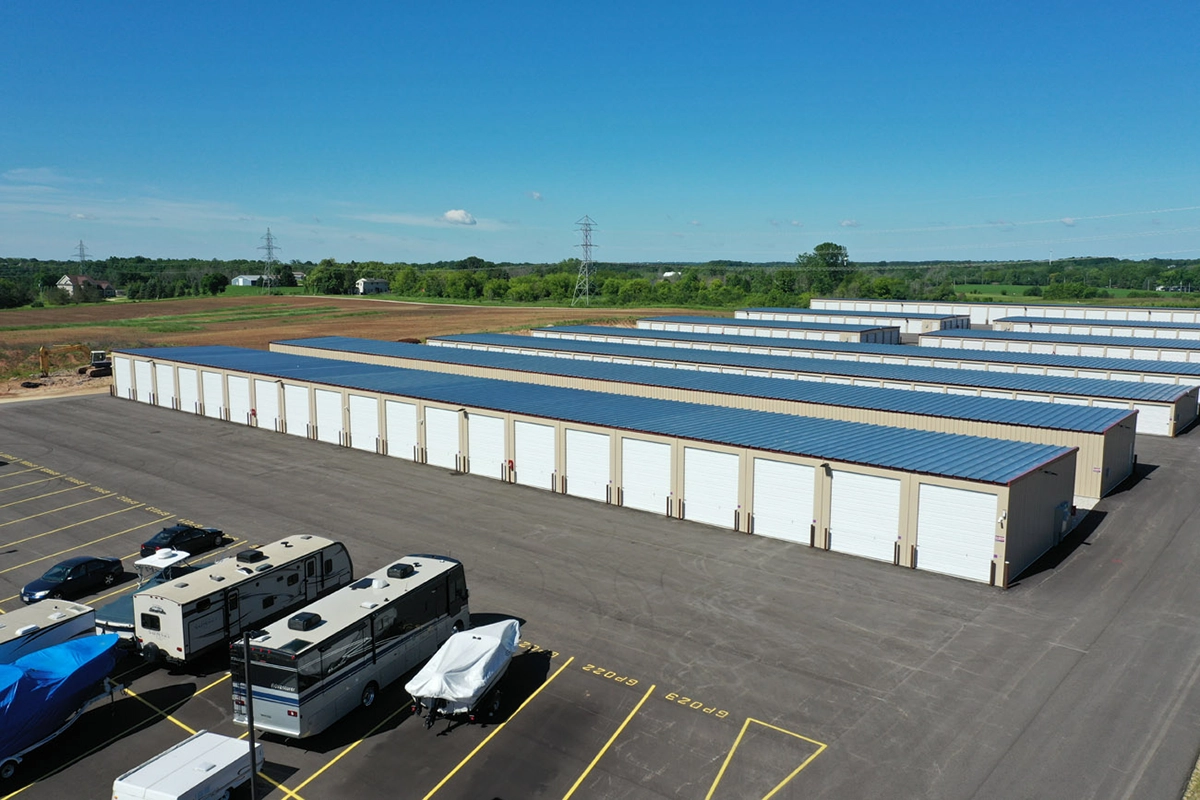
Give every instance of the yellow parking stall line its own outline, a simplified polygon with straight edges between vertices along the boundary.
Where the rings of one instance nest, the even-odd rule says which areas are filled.
[[[123,687],[122,692],[142,703],[159,715],[181,728],[190,735],[195,735],[197,731],[176,719],[173,715],[157,707],[130,689]]]
[[[0,509],[6,508],[28,502],[41,499],[63,493],[76,490],[90,486],[90,484],[80,484],[40,495],[15,501],[0,505]]]
[[[827,748],[827,744],[754,718],[747,718],[726,757],[704,800],[711,800],[726,770],[748,729],[751,723],[756,724],[801,740],[817,746],[817,749],[768,793],[764,796],[763,800],[768,800],[774,796]]]
[[[13,486],[2,489],[0,489],[0,493],[9,491],[28,486],[59,480],[59,476],[52,477],[31,481]]]
[[[425,796],[422,800],[428,800],[437,792],[489,742],[500,730],[529,704],[540,692],[561,674],[574,659],[573,655],[552,675],[544,682],[503,722],[496,726],[488,736],[478,745]]]
[[[4,527],[10,525],[34,519],[38,517],[90,503],[110,498],[113,495],[109,494],[92,498],[88,500],[82,501],[41,512],[21,518],[2,523],[0,523],[0,527]]]
[[[568,800],[594,767],[646,701],[655,690],[656,686],[652,685],[643,697],[609,739],[564,797],[563,800]]]
[[[0,474],[0,479],[11,477],[18,475],[24,474],[29,472],[36,471],[41,469],[41,467],[32,467],[10,473]]]
[[[76,522],[48,531],[21,539],[0,544],[0,547],[10,547],[34,540],[49,535],[65,530],[109,517],[132,510],[129,506],[88,519]]]
[[[159,524],[157,519],[150,522],[128,528],[124,530],[85,543],[71,548],[67,548],[58,552],[50,554],[34,560],[2,570],[0,570],[0,575],[19,568],[43,561],[111,539],[151,525]],[[133,510],[138,507],[131,507],[125,510]]]

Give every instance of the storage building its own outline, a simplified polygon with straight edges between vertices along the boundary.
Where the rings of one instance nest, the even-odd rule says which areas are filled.
[[[993,325],[993,330],[1004,331],[1042,333],[1056,333],[1091,336],[1200,340],[1200,323],[1163,322],[1155,321],[1127,321],[1121,322],[1027,316],[1015,316],[998,319]]]
[[[1027,333],[987,330],[957,330],[922,334],[919,340],[920,346],[959,349],[974,349],[1007,352],[1021,352],[1131,359],[1137,361],[1143,360],[1200,363],[1200,341],[1194,340],[1091,336],[1075,334]]]
[[[821,341],[889,344],[900,344],[900,329],[894,326],[837,324],[809,322],[788,322],[768,320],[736,320],[725,318],[698,316],[665,316],[638,320],[637,327],[642,330],[684,332]]]
[[[984,371],[977,369],[948,369],[887,363],[779,356],[688,348],[667,348],[610,341],[536,337],[507,334],[464,334],[430,338],[429,345],[548,357],[720,373],[947,394],[1138,410],[1137,433],[1173,437],[1194,423],[1200,406],[1198,386],[1067,377],[1006,371]]]
[[[545,385],[799,415],[810,417],[1077,447],[1076,502],[1088,505],[1121,484],[1133,471],[1137,412],[1124,408],[1092,408],[1075,405],[1052,406],[1028,401],[910,392],[892,389],[800,381],[780,381],[771,378],[684,370],[658,370],[629,365],[552,358],[339,337],[272,342],[271,351]]]
[[[1002,317],[1013,316],[1068,317],[1109,321],[1141,320],[1192,323],[1200,323],[1200,309],[1186,309],[1163,307],[1068,305],[1025,303],[970,303],[950,302],[814,298],[810,302],[811,308],[828,310],[905,312],[963,314],[968,315],[973,325],[990,325]]]
[[[531,330],[532,338],[552,338],[568,340],[648,345],[686,350],[770,355],[867,363],[876,363],[996,372],[1170,384],[1192,387],[1200,386],[1200,364],[1168,361],[1131,360],[1126,358],[1002,352],[989,350],[960,350],[912,345],[885,345],[819,342],[797,340],[638,330],[605,326],[564,326]]]
[[[600,501],[1003,586],[1059,541],[1070,523],[1076,448],[928,432],[493,380],[235,348],[209,346],[114,351],[114,394],[120,397]]]
[[[812,309],[766,308],[749,308],[735,311],[735,319],[774,320],[789,322],[808,322],[865,325],[885,325],[898,327],[902,334],[919,334],[924,332],[947,329],[970,328],[970,323],[968,315],[940,314],[924,314],[913,312],[900,313],[868,311],[858,312]]]

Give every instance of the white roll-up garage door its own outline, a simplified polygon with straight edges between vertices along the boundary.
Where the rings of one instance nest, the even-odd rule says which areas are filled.
[[[505,424],[502,418],[472,412],[468,417],[468,444],[469,472],[496,479],[504,479],[506,475]]]
[[[606,434],[569,429],[566,432],[566,492],[571,495],[587,498],[603,502],[609,500],[609,486],[611,477],[610,436]]]
[[[341,393],[328,390],[315,389],[316,437],[319,441],[336,444],[340,444],[343,426],[342,399]]]
[[[836,470],[832,470],[832,482],[829,538],[830,549],[836,551],[879,560],[893,561],[899,532],[900,500],[900,480]]]
[[[629,438],[623,438],[621,448],[622,480],[622,504],[628,507],[663,514],[667,513],[667,503],[671,493],[671,448],[669,444]]]
[[[280,431],[279,384],[273,381],[255,379],[254,383],[255,401],[255,413],[258,427],[273,431]]]
[[[684,466],[683,517],[689,520],[734,529],[738,510],[739,466],[739,456],[735,454],[688,447],[684,451]]]
[[[154,391],[153,366],[150,361],[134,360],[135,400],[145,403],[152,403]]]
[[[555,430],[553,426],[535,423],[515,421],[514,428],[515,477],[517,483],[544,489],[554,489],[555,467]]]
[[[916,568],[989,583],[994,550],[997,513],[997,496],[993,494],[925,484],[921,484],[919,491]]]
[[[309,401],[309,391],[307,387],[288,384],[284,384],[284,415],[286,431],[289,434],[304,437],[309,435],[310,416]]]
[[[203,411],[205,416],[219,419],[223,418],[223,380],[221,374],[202,370],[201,374],[203,395]]]
[[[427,463],[451,469],[458,469],[457,457],[460,453],[459,428],[459,415],[456,411],[437,408],[425,408],[425,442]]]
[[[170,408],[174,408],[175,394],[175,370],[173,365],[156,363],[155,367],[156,387],[156,399],[159,406]]]
[[[379,432],[378,411],[378,398],[350,394],[348,403],[350,420],[349,442],[352,447],[370,452],[376,452]]]
[[[386,451],[387,455],[413,461],[417,444],[417,416],[415,404],[386,400],[384,404],[385,416]]]
[[[179,409],[191,413],[199,413],[199,401],[198,376],[196,368],[177,367],[177,374],[179,389]]]
[[[1134,407],[1138,412],[1136,426],[1138,434],[1143,434],[1163,436],[1169,436],[1172,419],[1172,407],[1165,405],[1159,405],[1139,404],[1135,403]]]
[[[249,424],[251,407],[250,394],[250,379],[242,376],[228,375],[227,380],[227,388],[229,399],[229,421],[240,424]]]
[[[756,458],[753,462],[753,533],[807,544],[811,542],[811,529],[814,515],[815,467]]]
[[[132,372],[131,359],[122,356],[118,356],[113,359],[114,375],[114,385],[117,396],[124,399],[130,399],[132,396]]]

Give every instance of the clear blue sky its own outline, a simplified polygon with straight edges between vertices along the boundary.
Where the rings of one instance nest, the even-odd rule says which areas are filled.
[[[253,258],[269,225],[285,259],[428,261],[476,256],[493,261],[556,261],[579,254],[575,221],[587,213],[597,222],[595,258],[616,261],[788,260],[826,240],[844,244],[855,260],[1060,258],[1075,255],[1200,257],[1200,2],[971,2],[545,3],[71,2],[4,0],[0,11],[0,256],[69,257],[82,238],[93,258],[139,254],[154,257]]]

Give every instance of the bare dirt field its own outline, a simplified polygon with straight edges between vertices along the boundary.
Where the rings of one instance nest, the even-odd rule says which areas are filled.
[[[489,307],[413,303],[345,297],[268,296],[197,298],[149,302],[121,302],[0,312],[0,377],[0,400],[106,390],[111,378],[91,379],[78,377],[76,367],[87,362],[84,355],[68,352],[53,354],[50,379],[38,378],[38,346],[79,342],[93,349],[218,344],[264,349],[274,340],[339,335],[395,341],[469,332],[524,331],[532,327],[573,322],[607,322],[619,324],[643,316],[678,312],[670,309],[599,309],[560,307]],[[43,383],[39,388],[20,388],[23,380]]]

